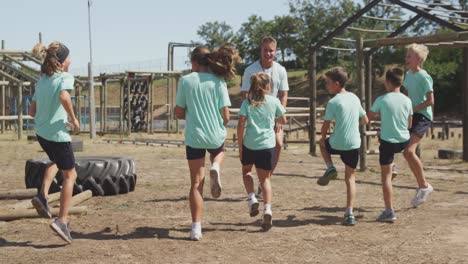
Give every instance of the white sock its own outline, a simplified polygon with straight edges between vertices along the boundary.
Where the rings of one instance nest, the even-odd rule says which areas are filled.
[[[256,197],[254,192],[252,192],[248,194],[249,201],[250,200],[256,200]]]
[[[271,204],[267,203],[265,203],[264,206],[264,211],[270,213],[271,215]]]
[[[219,163],[215,162],[213,163],[211,168],[219,171],[220,167]]]
[[[201,232],[201,222],[192,222],[192,230],[196,230]]]
[[[353,208],[352,207],[348,207],[347,209],[346,207],[345,215],[353,215]]]
[[[333,162],[328,162],[327,164],[326,162],[327,169],[332,168],[330,167],[334,167]]]

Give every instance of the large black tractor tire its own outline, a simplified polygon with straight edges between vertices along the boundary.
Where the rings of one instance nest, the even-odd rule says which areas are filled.
[[[74,195],[87,190],[91,190],[94,196],[114,195],[123,194],[134,191],[137,179],[135,162],[132,158],[118,157],[77,157],[75,165],[77,173],[77,179],[74,188]],[[25,172],[25,183],[27,188],[40,188],[42,184],[45,170],[51,162],[47,159],[33,159],[26,161]],[[51,185],[49,193],[60,192],[63,180],[62,173],[59,171]]]

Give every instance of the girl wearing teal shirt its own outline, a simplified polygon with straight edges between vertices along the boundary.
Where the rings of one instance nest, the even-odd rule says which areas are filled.
[[[212,164],[210,171],[210,178],[211,194],[215,199],[221,196],[220,167],[224,159],[224,142],[226,135],[226,125],[229,119],[229,110],[230,102],[225,79],[232,79],[235,75],[235,65],[241,61],[235,48],[224,46],[211,53],[207,47],[196,47],[191,55],[192,73],[182,77],[179,81],[176,99],[176,107],[175,111],[177,118],[186,120],[185,135],[186,152],[191,178],[191,187],[189,196],[192,219],[192,225],[190,239],[196,241],[202,239],[201,218],[203,206],[203,193],[206,151],[210,152],[210,160]]]
[[[243,166],[242,171],[244,184],[249,197],[248,204],[251,218],[259,214],[258,210],[259,204],[255,196],[252,175],[251,177],[250,173],[254,164],[256,169],[263,192],[264,208],[264,212],[262,226],[262,231],[268,231],[272,225],[271,198],[272,200],[271,179],[272,171],[275,165],[275,148],[276,144],[274,127],[275,123],[285,124],[286,120],[284,108],[278,99],[270,95],[271,90],[269,77],[266,73],[260,72],[251,76],[250,81],[250,88],[248,94],[248,99],[244,100],[241,106],[237,128],[239,149],[239,156]],[[244,129],[246,130],[244,135]]]
[[[47,167],[45,171],[40,193],[32,199],[32,203],[40,216],[47,218],[52,218],[47,199],[50,186],[54,178],[60,169],[63,176],[63,180],[60,201],[60,208],[59,217],[50,224],[51,228],[64,240],[68,243],[72,242],[69,229],[68,213],[70,206],[74,185],[77,175],[75,168],[75,160],[71,144],[71,138],[66,128],[68,124],[72,124],[78,132],[80,127],[79,121],[75,117],[69,92],[73,89],[74,80],[73,76],[67,73],[70,63],[69,49],[63,44],[59,42],[52,42],[47,49],[41,44],[36,45],[33,51],[38,58],[42,58],[43,62],[41,68],[41,78],[37,81],[29,112],[31,116],[35,117],[35,128],[38,140],[42,148],[46,153],[52,162]]]

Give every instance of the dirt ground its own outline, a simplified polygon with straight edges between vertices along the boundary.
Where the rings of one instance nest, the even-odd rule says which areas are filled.
[[[73,245],[67,245],[49,229],[47,219],[27,219],[0,223],[0,263],[265,263],[468,263],[468,164],[457,160],[439,160],[434,158],[440,146],[461,148],[461,140],[457,138],[449,141],[431,140],[426,137],[423,141],[423,158],[427,177],[435,189],[431,199],[418,209],[411,208],[410,202],[415,192],[416,183],[401,155],[397,157],[399,175],[394,181],[394,203],[399,219],[393,224],[378,223],[374,221],[383,208],[383,204],[377,155],[368,156],[369,170],[357,173],[356,227],[341,226],[345,202],[344,168],[338,157],[334,159],[339,171],[339,179],[322,188],[315,183],[325,170],[320,158],[308,156],[306,145],[292,145],[284,152],[273,180],[273,227],[268,233],[260,232],[260,217],[249,218],[245,191],[242,183],[237,152],[229,150],[222,171],[223,192],[220,199],[212,199],[205,185],[206,199],[203,218],[203,240],[199,242],[189,241],[190,215],[188,204],[189,178],[184,148],[104,143],[101,139],[85,141],[85,150],[76,156],[112,155],[134,157],[137,163],[138,182],[135,192],[124,195],[92,198],[82,204],[89,208],[87,215],[72,217],[71,229],[74,240]],[[14,134],[0,135],[0,190],[24,188],[24,166],[27,159],[45,156],[36,143],[14,141]],[[1,207],[15,201],[0,201]]]

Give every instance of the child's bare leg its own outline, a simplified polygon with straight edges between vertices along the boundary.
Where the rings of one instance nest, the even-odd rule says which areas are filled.
[[[381,165],[381,177],[384,200],[386,211],[393,211],[392,198],[392,170],[393,162],[392,164],[386,165]]]
[[[53,180],[57,174],[59,169],[55,163],[51,163],[46,169],[44,175],[43,182],[41,188],[41,195],[47,199],[50,187]]]
[[[425,188],[427,187],[427,183],[425,177],[424,178],[423,166],[421,161],[416,154],[416,149],[421,139],[421,138],[416,135],[412,133],[410,139],[409,145],[405,148],[404,152],[404,156],[408,163],[411,170],[416,178],[419,188]]]
[[[62,184],[62,187],[60,199],[60,205],[59,220],[63,223],[68,223],[68,214],[73,193],[73,188],[77,177],[77,173],[75,169],[76,168],[73,168],[69,170],[62,170],[62,172],[64,180]]]

